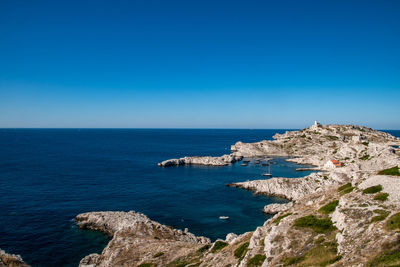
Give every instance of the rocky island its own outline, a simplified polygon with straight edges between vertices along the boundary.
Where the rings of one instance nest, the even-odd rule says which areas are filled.
[[[232,163],[245,157],[270,156],[290,156],[289,160],[297,163],[314,165],[320,171],[301,178],[275,178],[234,183],[230,185],[250,190],[258,194],[278,196],[287,199],[288,203],[267,205],[263,211],[276,215],[253,231],[239,235],[228,234],[225,240],[218,240],[212,243],[206,237],[197,237],[185,230],[177,230],[153,221],[142,214],[133,212],[91,212],[78,215],[75,220],[81,228],[87,228],[104,232],[113,237],[101,254],[90,254],[82,260],[79,266],[265,266],[400,266],[400,174],[399,170],[400,154],[398,147],[400,140],[386,133],[363,127],[351,125],[321,125],[316,122],[313,126],[299,131],[289,131],[283,134],[275,134],[274,140],[251,143],[238,142],[231,147],[232,154],[219,157],[189,157],[164,161],[159,166],[191,164],[199,164],[220,166]]]

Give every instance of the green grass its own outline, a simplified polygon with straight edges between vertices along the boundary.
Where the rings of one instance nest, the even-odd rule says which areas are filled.
[[[197,250],[197,252],[202,253],[209,250],[211,246],[210,244],[207,244]]]
[[[351,183],[347,183],[347,184],[340,186],[338,189],[339,192],[344,190],[348,188],[351,188],[352,186],[352,184]]]
[[[249,246],[249,242],[246,242],[244,243],[237,248],[234,252],[234,256],[239,259],[243,259],[246,254],[248,246]]]
[[[400,230],[400,213],[396,213],[390,217],[389,218],[386,224],[386,227],[390,230]]]
[[[395,242],[395,243],[385,245],[386,248],[387,249],[380,253],[369,262],[369,266],[372,267],[391,267],[400,266],[400,246],[399,242]]]
[[[336,140],[340,139],[336,136],[335,136],[328,135],[325,137],[333,141]]]
[[[365,155],[359,158],[361,160],[366,160],[370,159],[370,155],[366,154],[368,155]]]
[[[248,259],[247,266],[250,267],[254,267],[261,266],[265,260],[266,258],[266,256],[261,254],[258,254],[256,255],[249,260]]]
[[[385,201],[388,199],[389,194],[387,193],[378,193],[374,198],[374,200]]]
[[[371,221],[371,222],[375,222],[382,221],[391,213],[389,211],[378,209],[377,209],[373,211],[375,213],[379,215],[373,217]]]
[[[292,213],[288,213],[284,214],[275,219],[274,222],[277,226],[278,225],[282,219],[288,216],[292,215]]]
[[[223,241],[216,241],[211,251],[213,253],[214,253],[222,249],[228,245],[229,244]]]
[[[325,214],[329,214],[335,211],[335,210],[339,203],[339,200],[334,200],[323,206],[319,209],[319,212]]]
[[[381,191],[382,191],[383,187],[382,189],[382,185],[375,185],[377,186],[372,186],[367,188],[363,190],[363,194],[372,194],[377,193]]]
[[[320,219],[318,218],[314,215],[307,215],[309,216],[302,217],[295,220],[295,224],[293,224],[297,227],[305,228],[309,228],[313,230],[318,233],[321,233],[330,231],[334,229],[335,229],[332,222],[329,218],[324,219]]]
[[[165,254],[163,252],[159,252],[157,253],[152,257],[155,257],[156,258],[161,256]]]
[[[400,171],[398,166],[395,167],[379,171],[378,174],[381,175],[385,175],[400,176]]]
[[[326,266],[335,262],[341,259],[341,256],[337,255],[337,244],[334,242],[325,242],[315,246],[308,251],[302,256],[298,256],[287,258],[283,260],[283,266],[288,266],[292,265],[299,266]]]

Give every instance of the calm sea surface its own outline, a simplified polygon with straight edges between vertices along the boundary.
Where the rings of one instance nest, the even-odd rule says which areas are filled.
[[[276,198],[257,196],[245,190],[226,187],[227,183],[263,178],[262,174],[266,167],[252,164],[244,167],[239,164],[223,167],[203,167],[195,166],[160,168],[155,164],[166,159],[192,155],[211,155],[216,156],[229,153],[231,145],[237,141],[252,142],[270,138],[277,132],[281,133],[286,130],[212,130],[140,129],[0,129],[0,248],[10,253],[20,254],[32,266],[76,266],[81,258],[88,254],[102,251],[109,239],[101,233],[78,229],[72,220],[78,213],[104,210],[127,211],[132,210],[144,213],[152,219],[182,229],[186,227],[193,233],[213,238],[224,238],[228,232],[241,233],[252,230],[263,223],[268,217],[261,212],[265,204],[284,201]],[[271,170],[274,176],[299,177],[309,173],[294,171],[299,166],[278,157]],[[231,216],[229,221],[218,220],[221,215]],[[388,131],[399,137],[400,131]]]

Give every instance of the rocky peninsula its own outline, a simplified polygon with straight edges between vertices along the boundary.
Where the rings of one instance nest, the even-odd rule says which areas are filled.
[[[11,254],[7,254],[5,251],[0,249],[0,267],[7,267],[5,266],[12,267],[28,267],[30,266],[25,263],[20,255]]]
[[[316,123],[309,128],[274,135],[274,140],[266,140],[254,143],[238,142],[231,147],[232,154],[219,157],[189,157],[164,161],[159,166],[194,164],[221,166],[240,160],[244,157],[289,156],[289,160],[297,163],[314,165],[320,171],[301,178],[287,178],[283,177],[234,183],[230,186],[240,187],[258,194],[278,196],[287,199],[289,203],[268,205],[264,211],[275,215],[253,231],[240,235],[228,234],[225,240],[218,240],[212,243],[207,238],[197,237],[185,230],[176,230],[153,221],[142,214],[133,212],[91,212],[78,215],[76,221],[80,227],[102,231],[113,237],[101,254],[90,254],[82,260],[79,266],[264,266],[400,266],[400,152],[398,147],[400,140],[388,134],[365,127],[350,125],[321,125]]]

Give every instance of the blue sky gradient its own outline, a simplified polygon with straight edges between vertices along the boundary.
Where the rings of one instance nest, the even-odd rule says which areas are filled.
[[[400,129],[400,1],[155,1],[0,1],[0,127],[66,127],[225,128],[304,128],[316,119],[324,123],[360,124],[379,129]]]

